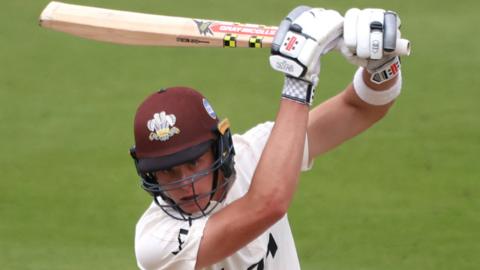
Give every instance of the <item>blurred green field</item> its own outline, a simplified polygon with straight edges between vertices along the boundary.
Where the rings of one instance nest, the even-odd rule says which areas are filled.
[[[151,200],[140,188],[127,150],[133,142],[132,122],[136,107],[148,93],[165,86],[186,85],[201,89],[221,116],[230,118],[235,132],[242,132],[257,123],[274,119],[283,79],[268,66],[268,50],[152,48],[121,46],[88,41],[37,27],[38,16],[48,0],[4,0],[0,12],[0,150],[0,269],[136,269],[133,247],[134,224]],[[76,0],[72,3],[169,15],[241,21],[276,25],[290,9],[300,4],[333,8],[344,12],[350,7],[381,7],[398,11],[403,21],[403,35],[412,41],[414,54],[403,59],[404,88],[403,93],[389,115],[372,129],[317,160],[313,170],[303,175],[301,185],[289,214],[303,269],[354,270],[416,269],[421,270],[480,269],[480,164],[478,156],[480,149],[480,76],[476,75],[480,68],[479,37],[476,33],[480,3],[472,0],[458,1],[301,1],[218,1]],[[322,73],[316,104],[335,94],[351,81],[354,69],[337,53],[322,59]]]

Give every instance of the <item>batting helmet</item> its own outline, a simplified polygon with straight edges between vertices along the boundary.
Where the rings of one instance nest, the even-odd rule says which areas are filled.
[[[234,160],[234,150],[228,120],[219,121],[215,112],[205,97],[196,90],[185,87],[171,87],[154,93],[145,99],[136,112],[134,123],[135,146],[131,147],[130,154],[134,160],[138,175],[141,177],[141,185],[153,198],[156,204],[169,215],[174,218],[183,220],[198,218],[209,214],[218,203],[211,200],[214,194],[218,191],[222,201],[235,177]],[[165,193],[174,188],[181,188],[187,185],[192,185],[198,178],[213,172],[212,190],[207,194],[201,194],[201,196],[210,196],[210,203],[197,213],[185,213],[178,204]],[[157,181],[155,171],[164,170],[191,161],[206,153],[210,148],[214,152],[214,161],[210,168],[167,185],[160,185]],[[224,179],[219,185],[218,170],[222,172]],[[195,202],[198,206],[196,196],[194,196]]]

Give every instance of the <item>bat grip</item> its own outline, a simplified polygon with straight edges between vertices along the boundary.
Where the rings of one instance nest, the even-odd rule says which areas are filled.
[[[405,39],[397,39],[396,44],[395,50],[391,52],[385,52],[385,54],[390,55],[405,56],[409,56],[411,52],[411,45],[409,40]]]

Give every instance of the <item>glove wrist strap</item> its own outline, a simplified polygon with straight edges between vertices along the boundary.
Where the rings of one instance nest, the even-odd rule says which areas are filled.
[[[288,99],[292,100],[296,102],[310,106],[312,104],[314,97],[314,92],[315,88],[314,85],[310,82],[291,77],[285,76],[284,86],[282,92],[282,97]]]
[[[372,74],[370,78],[370,81],[376,84],[381,84],[394,78],[399,74],[401,66],[400,62],[400,58],[396,55],[394,58],[379,67],[368,71]]]

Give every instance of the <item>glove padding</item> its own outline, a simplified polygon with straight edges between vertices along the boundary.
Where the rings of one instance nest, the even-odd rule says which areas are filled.
[[[399,29],[400,25],[400,20],[396,13],[379,9],[368,9],[360,10],[356,8],[352,8],[347,11],[345,15],[343,31],[343,40],[339,41],[337,45],[344,57],[352,64],[366,68],[372,74],[371,81],[378,84],[382,83],[391,79],[398,75],[400,68],[399,54],[409,54],[409,41],[400,38],[401,34]]]
[[[272,68],[286,74],[286,79],[282,96],[306,104],[311,104],[313,97],[313,91],[318,81],[318,76],[320,69],[320,56],[328,52],[335,47],[342,33],[343,27],[343,18],[337,11],[318,8],[310,8],[305,6],[301,6],[296,8],[283,20],[278,29],[272,45],[271,55],[269,60]]]
[[[302,79],[311,82],[317,77],[319,70],[319,64],[318,60],[320,56],[326,53],[336,46],[336,41],[342,34],[343,17],[337,11],[318,8],[311,9],[305,6],[301,6],[293,10],[282,23],[278,30],[273,42],[272,49],[272,56],[270,56],[270,63],[273,69],[280,71],[290,76]],[[285,24],[288,24],[289,28],[285,28]]]

